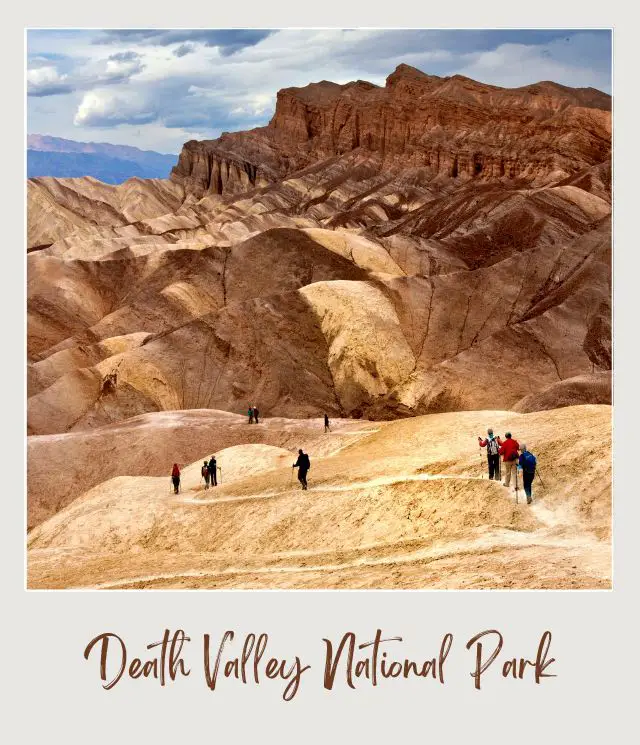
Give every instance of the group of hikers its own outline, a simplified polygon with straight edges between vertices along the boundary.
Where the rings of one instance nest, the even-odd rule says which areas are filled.
[[[534,454],[529,451],[526,444],[521,445],[512,437],[511,432],[506,432],[504,440],[494,434],[493,429],[489,428],[485,438],[478,436],[479,447],[487,449],[488,474],[490,479],[499,481],[502,477],[501,472],[503,466],[505,471],[503,485],[508,488],[511,483],[512,475],[515,475],[516,492],[518,488],[518,472],[522,473],[523,487],[528,505],[532,503],[532,488],[537,466],[537,460]],[[300,448],[296,462],[292,465],[292,469],[298,468],[298,477],[302,490],[308,490],[307,474],[311,466],[310,457]],[[219,468],[214,454],[208,461],[204,460],[201,470],[201,476],[204,480],[205,488],[218,485],[217,473]],[[181,473],[178,464],[174,462],[171,474],[171,480],[175,494],[179,494]],[[259,423],[259,410],[251,405],[248,410],[249,423]],[[328,415],[324,413],[324,433],[331,431]]]
[[[204,460],[201,470],[201,477],[204,478],[206,490],[211,486],[217,486],[218,482],[217,477],[217,472],[219,468],[214,454],[209,461]],[[174,494],[178,494],[180,489],[181,472],[178,464],[174,462],[171,474],[171,481],[174,490]]]
[[[201,476],[204,480],[205,484],[205,490],[209,489],[209,486],[217,486],[217,472],[219,468],[214,454],[209,461],[204,460],[201,470]],[[300,482],[303,490],[307,490],[307,483],[306,476],[311,466],[309,456],[299,448],[297,461],[291,468],[298,468],[298,479]],[[181,472],[178,464],[174,462],[171,474],[171,481],[174,490],[174,494],[178,494],[180,489]]]
[[[517,487],[518,471],[522,471],[522,478],[527,504],[532,504],[532,486],[536,471],[537,460],[533,453],[528,450],[526,444],[520,445],[512,436],[510,432],[506,432],[504,440],[494,434],[493,429],[488,429],[486,438],[477,437],[480,448],[487,447],[487,454],[489,479],[501,480],[501,455],[505,471],[505,479],[503,484],[506,488],[510,486],[512,474],[514,473]]]
[[[204,459],[201,469],[201,476],[204,480],[206,491],[211,486],[218,486],[217,472],[219,468],[214,454],[208,461]],[[303,490],[307,490],[308,486],[306,476],[311,466],[309,456],[299,448],[297,462],[293,464],[292,469],[298,468],[298,479]],[[178,464],[174,462],[171,474],[171,481],[174,490],[174,494],[178,494],[180,489],[181,470]],[[250,405],[248,410],[249,424],[254,423],[259,423],[259,412],[257,407]],[[327,414],[325,412],[324,417],[324,432],[330,432],[330,422]]]
[[[209,485],[213,486],[217,486],[217,472],[218,468],[215,456],[214,454],[209,461],[205,460],[203,463],[201,470],[201,475],[204,479],[205,483],[205,490],[209,489]]]

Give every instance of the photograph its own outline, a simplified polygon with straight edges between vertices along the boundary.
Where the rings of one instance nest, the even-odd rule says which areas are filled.
[[[25,30],[26,340],[26,483],[24,539],[26,590],[612,590],[612,29],[602,28],[309,28],[29,28]]]

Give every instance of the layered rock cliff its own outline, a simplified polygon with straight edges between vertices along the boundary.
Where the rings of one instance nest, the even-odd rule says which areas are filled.
[[[268,126],[243,133],[227,134],[214,141],[186,143],[172,177],[198,198],[206,194],[232,194],[263,186],[298,170],[331,157],[356,151],[364,158],[375,156],[380,173],[394,173],[408,168],[421,169],[423,179],[445,181],[521,179],[537,187],[573,175],[610,157],[611,119],[611,97],[592,88],[573,89],[547,81],[511,90],[483,84],[458,75],[445,78],[428,75],[407,65],[400,65],[387,79],[383,88],[361,80],[343,85],[324,81],[301,88],[286,88],[278,92],[275,113]]]

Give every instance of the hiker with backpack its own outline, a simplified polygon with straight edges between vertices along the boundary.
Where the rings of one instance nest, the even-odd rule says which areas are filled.
[[[297,452],[299,453],[298,458],[295,464],[293,464],[292,468],[298,468],[298,480],[300,481],[303,490],[307,490],[307,482],[306,477],[307,473],[310,468],[310,461],[309,456],[301,449]]]
[[[174,490],[174,494],[178,494],[180,485],[180,469],[177,463],[174,463],[171,474],[171,480],[173,484]]]
[[[526,444],[523,444],[521,448],[521,454],[518,463],[518,467],[522,472],[523,485],[527,500],[527,504],[532,504],[532,485],[535,475],[537,462],[536,458],[527,448]]]
[[[487,429],[487,438],[483,440],[480,436],[478,439],[480,448],[486,447],[488,464],[489,479],[500,480],[500,464],[499,449],[502,444],[500,437],[494,437],[493,429]]]
[[[324,417],[324,431],[325,433],[330,432],[330,425],[328,416],[325,412]]]
[[[254,406],[253,409],[253,413],[255,424],[259,424],[259,412],[258,408]]]
[[[208,490],[209,488],[210,475],[207,461],[205,460],[201,469],[201,476],[204,477],[205,483],[205,490]]]
[[[503,461],[505,468],[505,480],[503,483],[504,487],[509,487],[511,479],[512,472],[516,471],[519,447],[518,442],[511,437],[511,433],[507,432],[505,435],[505,440],[501,443],[498,453],[503,456]]]
[[[208,464],[208,469],[209,477],[211,482],[211,486],[217,486],[217,462],[215,456],[212,456]]]

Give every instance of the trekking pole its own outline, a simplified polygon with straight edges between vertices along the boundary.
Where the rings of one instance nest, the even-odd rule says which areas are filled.
[[[484,466],[482,454],[482,450],[483,449],[479,448],[479,455],[481,462],[481,478],[484,478]]]
[[[516,502],[516,506],[518,503],[518,470],[516,466],[515,473],[515,486]]]
[[[218,467],[218,469],[220,473],[220,484],[222,484],[222,468],[220,467]]]
[[[546,490],[546,487],[540,475],[539,469],[537,467],[536,469],[536,474],[541,483],[544,489],[545,488]]]

